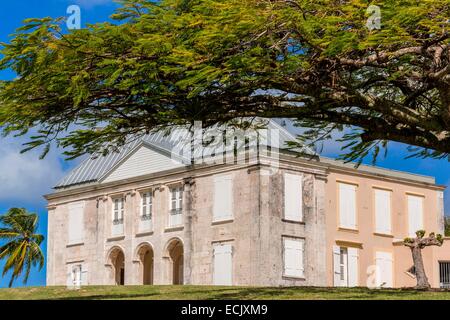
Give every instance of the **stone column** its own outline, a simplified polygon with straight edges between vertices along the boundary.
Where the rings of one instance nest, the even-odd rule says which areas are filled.
[[[244,243],[248,242],[248,250],[249,254],[247,262],[250,266],[249,273],[242,283],[238,283],[237,285],[254,285],[258,284],[261,262],[260,242],[261,238],[261,215],[260,198],[261,194],[260,187],[260,166],[255,166],[248,169],[248,174],[251,190],[249,202],[250,202],[250,215],[248,218],[248,224],[249,238]]]
[[[168,265],[167,260],[165,257],[165,251],[166,241],[164,237],[164,230],[166,226],[167,212],[168,212],[167,203],[166,191],[167,187],[161,185],[155,188],[154,194],[155,198],[154,209],[154,221],[153,229],[156,236],[157,234],[157,240],[153,242],[154,248],[153,247],[154,261],[153,267],[154,269],[154,274],[153,283],[156,285],[162,285],[169,284],[166,279],[167,269]]]
[[[194,249],[193,238],[194,234],[193,225],[193,218],[195,202],[195,180],[191,178],[186,178],[184,181],[183,205],[184,217],[184,242],[183,253],[184,257],[183,270],[184,274],[183,275],[184,284],[193,284],[193,277],[192,273],[193,267],[193,253]]]
[[[55,207],[48,207],[48,221],[47,244],[47,260],[46,283],[47,286],[51,286],[55,285],[54,264],[54,241],[53,236],[55,231],[54,228],[55,211]]]
[[[304,211],[306,238],[306,248],[307,264],[304,268],[310,268],[309,273],[313,278],[307,280],[311,285],[318,286],[327,286],[327,269],[326,265],[327,257],[326,228],[325,195],[325,190],[326,176],[318,175],[306,175],[304,182]]]
[[[258,236],[254,239],[257,239],[257,245],[255,249],[257,253],[257,264],[258,268],[257,277],[252,285],[271,285],[270,280],[272,262],[271,247],[273,244],[274,238],[273,225],[271,224],[270,197],[274,195],[270,191],[271,172],[270,168],[261,167],[254,173],[258,175],[258,188],[259,196],[258,203],[259,207],[258,224]]]
[[[134,202],[135,198],[135,191],[130,191],[125,194],[124,230],[124,240],[125,270],[125,285],[132,285],[136,284],[135,274],[134,269],[135,259],[136,261],[134,244],[133,240],[134,236],[134,226],[135,206]]]
[[[106,240],[109,234],[109,226],[106,219],[108,212],[108,196],[103,196],[98,198],[97,199],[97,208],[96,213],[97,232],[95,240],[96,246],[96,260],[93,264],[94,268],[89,271],[91,274],[92,284],[101,285],[106,285],[110,284],[110,275],[111,271],[107,265],[107,259]]]

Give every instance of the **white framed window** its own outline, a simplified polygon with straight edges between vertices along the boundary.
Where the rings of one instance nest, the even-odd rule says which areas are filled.
[[[232,178],[230,174],[225,176],[220,176],[214,177],[214,193],[213,216],[213,221],[220,221],[229,220],[233,218],[233,209]]]
[[[303,222],[303,204],[302,181],[302,176],[297,174],[285,173],[284,176],[284,219],[290,221]]]
[[[183,187],[181,186],[177,186],[175,187],[171,187],[170,190],[170,200],[169,223],[169,227],[181,226],[183,223],[182,219],[183,207]]]
[[[67,265],[67,280],[66,284],[68,287],[77,288],[81,287],[83,285],[88,285],[88,271],[87,266],[86,264],[78,263],[72,263]]]
[[[283,272],[283,276],[288,277],[303,278],[305,277],[304,270],[304,239],[285,237],[283,237],[283,259],[284,265]]]
[[[375,230],[377,233],[386,234],[392,234],[391,221],[391,196],[392,192],[387,190],[375,189],[375,223],[376,227]]]
[[[347,248],[340,247],[339,267],[340,269],[340,282],[346,286],[348,285],[348,252]]]
[[[232,285],[232,245],[228,244],[218,243],[219,244],[214,244],[213,249],[213,260],[214,258],[213,266],[214,270],[213,271],[213,284],[216,285],[228,285],[228,286]]]
[[[334,286],[341,287],[351,287],[358,286],[359,280],[359,275],[358,253],[359,253],[357,248],[347,247],[333,246],[333,253],[334,275]]]
[[[70,245],[83,243],[84,233],[84,210],[85,202],[77,202],[69,204],[68,228],[68,244]]]
[[[139,223],[139,228],[140,232],[151,231],[153,227],[152,221],[153,219],[153,192],[150,190],[141,193],[141,209]]]
[[[350,229],[357,229],[356,214],[357,214],[356,205],[356,192],[357,186],[352,184],[342,183],[338,183],[339,203],[339,226],[343,228]]]
[[[423,202],[424,198],[422,196],[408,195],[407,194],[408,212],[408,232],[410,237],[416,237],[416,231],[424,229],[423,220]]]
[[[151,220],[152,219],[153,211],[153,195],[152,191],[146,191],[148,192],[143,192],[141,196],[141,217],[145,219]]]
[[[113,236],[122,235],[124,231],[124,226],[123,228],[124,223],[125,199],[124,197],[114,197],[116,198],[112,198],[113,207],[112,214],[112,232]]]

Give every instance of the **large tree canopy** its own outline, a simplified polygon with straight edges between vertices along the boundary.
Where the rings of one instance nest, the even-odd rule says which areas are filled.
[[[67,156],[75,157],[88,152],[104,151],[105,146],[121,145],[130,134],[137,135],[170,126],[200,120],[209,125],[241,117],[282,117],[294,119],[299,126],[310,128],[300,139],[308,142],[329,138],[332,130],[350,128],[344,138],[349,141],[347,159],[352,160],[367,155],[371,150],[375,154],[389,141],[397,141],[417,147],[413,154],[421,156],[443,157],[450,155],[450,59],[449,20],[450,6],[448,0],[392,0],[388,1],[338,0],[334,1],[306,0],[127,0],[113,17],[118,22],[90,25],[84,29],[63,33],[60,19],[30,19],[15,34],[9,44],[4,44],[0,69],[11,68],[18,74],[16,80],[0,82],[0,125],[5,133],[23,134],[36,127],[41,133],[32,137],[28,147],[47,146],[54,140],[67,149]],[[366,24],[370,14],[366,11],[371,3],[381,8],[381,29],[368,30]]]

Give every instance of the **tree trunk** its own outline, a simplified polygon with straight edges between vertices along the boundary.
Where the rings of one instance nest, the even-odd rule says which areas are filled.
[[[415,247],[411,247],[412,255],[415,268],[416,279],[417,281],[416,289],[422,289],[422,290],[431,288],[426,275],[421,252],[421,248],[418,246],[413,246]]]

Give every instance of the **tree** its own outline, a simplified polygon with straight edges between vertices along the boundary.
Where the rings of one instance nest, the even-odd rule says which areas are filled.
[[[441,234],[430,233],[428,237],[424,238],[425,232],[424,230],[420,230],[416,232],[416,238],[408,238],[404,239],[404,245],[410,248],[411,250],[413,260],[415,269],[415,274],[417,282],[416,289],[420,289],[422,290],[431,288],[426,275],[422,255],[422,249],[428,246],[442,246],[444,240]]]
[[[63,34],[61,19],[29,19],[14,35],[10,43],[3,45],[0,69],[10,68],[19,75],[15,80],[0,82],[0,124],[5,134],[25,134],[32,128],[40,132],[33,136],[25,149],[43,147],[46,154],[52,141],[66,148],[69,158],[92,152],[107,152],[126,141],[130,135],[138,136],[151,131],[200,120],[207,126],[241,117],[281,117],[294,119],[299,126],[310,128],[300,137],[298,142],[311,144],[329,138],[334,130],[347,130],[343,138],[347,149],[346,160],[360,160],[370,153],[375,157],[393,140],[411,145],[411,156],[443,158],[450,154],[450,71],[449,4],[447,0],[374,1],[381,9],[381,29],[368,30],[367,26],[369,1],[251,0],[123,0],[121,7],[113,17],[118,23],[99,23]]]
[[[44,239],[44,236],[36,233],[38,224],[38,217],[36,214],[27,212],[26,209],[12,208],[4,215],[0,217],[0,239],[8,241],[0,247],[0,259],[7,259],[3,268],[3,276],[8,272],[12,270],[11,278],[8,286],[11,287],[15,279],[24,273],[23,284],[27,282],[32,267],[38,266],[40,271],[44,265],[44,256],[41,250],[40,246]]]

